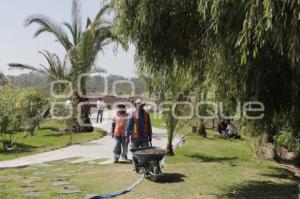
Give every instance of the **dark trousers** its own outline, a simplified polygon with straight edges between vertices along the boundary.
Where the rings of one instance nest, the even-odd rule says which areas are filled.
[[[97,118],[96,122],[98,123],[99,119],[100,116],[100,121],[102,124],[103,116],[103,110],[98,110],[97,113]]]

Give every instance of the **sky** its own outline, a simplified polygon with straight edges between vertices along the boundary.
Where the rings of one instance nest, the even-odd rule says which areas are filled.
[[[44,49],[57,54],[58,54],[62,59],[65,53],[62,47],[55,40],[51,35],[45,34],[40,35],[38,38],[33,38],[33,34],[37,28],[36,24],[26,28],[24,26],[24,20],[29,16],[35,14],[41,14],[46,15],[54,19],[58,22],[71,21],[71,0],[0,0],[0,71],[12,75],[16,75],[29,71],[12,70],[6,65],[9,63],[21,63],[34,66],[38,66],[45,63],[42,56],[37,53],[40,50]],[[132,77],[136,76],[134,60],[135,47],[131,45],[126,53],[120,46],[118,49],[117,54],[113,52],[113,44],[106,47],[102,54],[100,53],[96,62],[96,66],[106,69],[107,73],[117,75],[128,77]],[[88,16],[94,18],[100,7],[102,0],[81,0],[83,20],[81,21],[85,22]]]

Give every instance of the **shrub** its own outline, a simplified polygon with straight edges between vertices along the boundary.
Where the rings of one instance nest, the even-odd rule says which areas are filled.
[[[298,166],[300,166],[300,143],[298,140],[297,145],[297,146],[295,154],[295,164]]]
[[[24,117],[28,120],[30,121],[29,133],[31,136],[34,134],[35,128],[39,126],[40,122],[43,118],[43,113],[46,109],[48,105],[48,102],[45,97],[40,90],[39,90],[35,88],[29,88],[27,89],[26,89],[22,96],[22,100],[24,112]]]
[[[279,132],[279,133],[275,138],[275,144],[277,148],[285,148],[290,151],[296,151],[297,147],[297,141],[292,130],[290,128],[286,128]]]
[[[287,149],[289,151],[294,152],[294,157],[293,162],[297,165],[299,166],[300,164],[300,142],[299,140],[292,129],[293,128],[284,128],[275,138],[275,142],[277,150],[279,151],[283,148]]]
[[[22,118],[23,113],[22,100],[22,90],[18,87],[16,87],[10,84],[5,84],[7,85],[0,86],[0,129],[1,141],[5,150],[7,150],[8,147],[12,147],[13,143],[13,137],[15,132],[20,129]]]
[[[272,159],[274,155],[274,150],[271,143],[267,143],[267,135],[265,134],[263,134],[254,138],[253,144],[250,144],[250,147],[253,153],[255,153],[258,158],[265,159]]]

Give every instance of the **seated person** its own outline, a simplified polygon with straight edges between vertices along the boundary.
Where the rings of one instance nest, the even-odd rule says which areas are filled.
[[[240,139],[241,137],[238,132],[237,128],[235,126],[232,121],[228,120],[227,123],[226,133],[226,137]]]
[[[227,124],[226,122],[223,118],[219,120],[218,125],[218,133],[223,136],[227,135],[226,134]]]

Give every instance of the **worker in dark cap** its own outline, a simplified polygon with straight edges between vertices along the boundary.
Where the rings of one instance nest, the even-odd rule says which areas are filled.
[[[132,149],[149,147],[149,143],[151,143],[152,139],[152,130],[150,118],[149,114],[144,110],[145,103],[141,101],[143,100],[138,99],[135,102],[135,111],[129,115],[127,126],[125,132],[126,139],[129,141],[130,138],[131,142],[131,147]],[[136,171],[137,161],[134,157],[133,160],[133,166]]]

